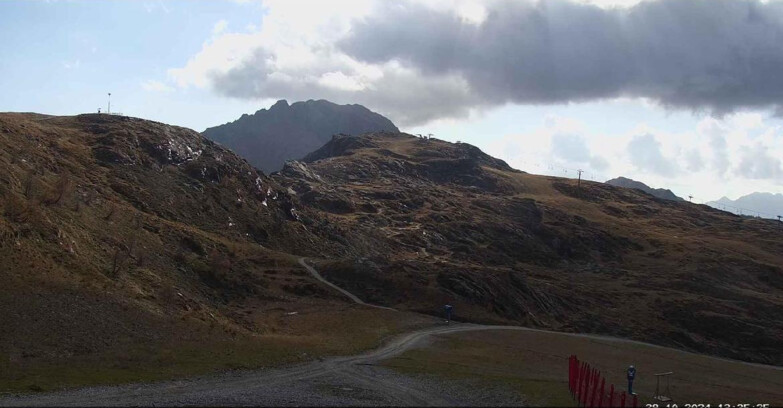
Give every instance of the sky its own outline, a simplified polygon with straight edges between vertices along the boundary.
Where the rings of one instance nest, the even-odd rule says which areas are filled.
[[[26,111],[65,115],[106,110],[110,91],[112,112],[203,130],[270,106],[277,100],[327,99],[336,103],[359,103],[388,117],[404,131],[470,143],[520,169],[533,173],[575,177],[579,168],[585,178],[600,181],[623,175],[704,203],[725,196],[734,199],[753,192],[783,193],[783,45],[783,0],[423,0],[419,1],[341,0],[322,2],[300,0],[148,1],[11,0],[0,3],[0,111]]]

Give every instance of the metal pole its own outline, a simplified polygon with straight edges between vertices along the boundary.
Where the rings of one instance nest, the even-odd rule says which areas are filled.
[[[111,104],[110,106],[110,101],[111,93],[108,93],[108,108],[107,113],[110,114],[111,112],[110,108]]]

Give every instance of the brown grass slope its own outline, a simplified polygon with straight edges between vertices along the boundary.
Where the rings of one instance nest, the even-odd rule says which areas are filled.
[[[514,170],[470,145],[423,139],[403,134],[380,133],[356,137],[338,137],[300,162],[290,162],[274,179],[295,192],[309,218],[321,220],[309,230],[345,245],[339,260],[323,261],[320,266],[326,276],[368,301],[435,314],[445,302],[454,302],[459,317],[474,321],[515,323],[571,331],[611,334],[723,356],[765,363],[783,364],[783,308],[783,227],[777,222],[742,218],[701,205],[659,199],[639,191],[584,181],[579,189],[575,180],[530,175]]]
[[[61,117],[31,114],[0,114],[0,347],[0,391],[161,378],[231,367],[254,367],[332,353],[347,353],[376,344],[381,337],[427,321],[410,315],[353,307],[311,278],[296,262],[296,255],[318,257],[323,274],[367,301],[433,314],[446,302],[455,302],[458,317],[476,321],[514,323],[562,330],[612,334],[752,361],[783,364],[783,319],[778,312],[783,301],[783,230],[777,222],[745,219],[702,206],[660,200],[637,191],[585,182],[579,190],[573,181],[524,174],[466,144],[454,144],[394,133],[337,138],[309,156],[306,163],[290,162],[280,173],[269,178],[232,153],[187,129],[137,119],[104,115]]]
[[[353,308],[314,281],[284,249],[312,255],[329,249],[327,240],[316,241],[297,218],[296,203],[283,188],[227,150],[207,140],[194,131],[133,118],[102,115],[59,117],[31,114],[0,114],[0,349],[0,391],[159,378],[198,373],[218,368],[251,366],[299,359],[303,353],[316,354],[347,352],[372,346],[380,337],[400,328],[404,321],[363,329],[351,321],[372,321],[380,316]]]

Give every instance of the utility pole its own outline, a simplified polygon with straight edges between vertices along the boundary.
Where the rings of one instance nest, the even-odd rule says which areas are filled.
[[[783,222],[783,216],[779,215],[777,217],[779,221],[779,222]]]
[[[110,114],[111,112],[110,108],[111,104],[110,106],[110,100],[111,94],[109,91],[108,96],[108,106],[107,113]]]
[[[693,196],[691,195],[689,195],[688,198],[689,198],[689,202],[693,202],[692,201]]]
[[[581,186],[581,175],[583,172],[583,170],[579,169],[577,170],[578,176],[578,188],[582,187]]]

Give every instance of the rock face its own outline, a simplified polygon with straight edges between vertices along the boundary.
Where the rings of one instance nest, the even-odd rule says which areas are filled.
[[[236,121],[207,129],[203,132],[204,136],[229,148],[246,159],[253,165],[268,173],[280,170],[286,160],[297,160],[320,147],[335,134],[357,135],[375,131],[398,131],[397,127],[388,119],[360,105],[338,105],[325,100],[297,102],[290,105],[284,100],[280,100],[267,110],[263,108],[252,115],[244,115]]]
[[[619,187],[630,188],[637,189],[654,196],[663,199],[677,201],[683,201],[685,200],[675,195],[671,190],[660,188],[654,189],[641,182],[623,177],[619,177],[607,181],[604,183]]]
[[[761,193],[757,192],[741,197],[736,200],[732,200],[726,197],[706,203],[706,204],[715,208],[729,210],[736,213],[741,210],[745,215],[754,216],[760,215],[763,218],[777,219],[777,215],[783,215],[783,194]]]
[[[368,301],[405,309],[437,314],[444,303],[453,304],[461,320],[508,323],[554,328],[559,330],[613,334],[703,352],[756,361],[783,363],[783,353],[778,345],[783,339],[783,319],[777,311],[783,304],[783,241],[777,221],[745,219],[706,206],[654,197],[639,190],[583,181],[580,189],[574,180],[525,174],[467,144],[456,144],[398,133],[376,133],[355,137],[338,136],[299,162],[291,162],[271,179],[290,189],[301,202],[303,219],[314,220],[307,229],[322,239],[341,244],[340,252],[325,256],[319,267],[325,276]]]

